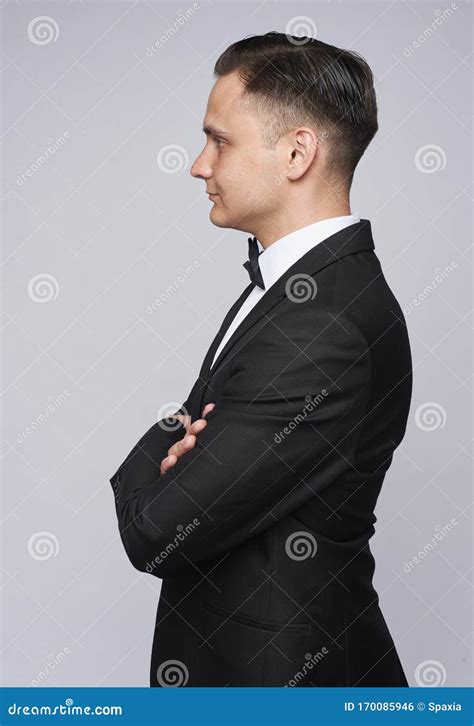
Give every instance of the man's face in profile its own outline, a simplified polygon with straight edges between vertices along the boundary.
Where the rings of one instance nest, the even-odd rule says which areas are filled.
[[[251,106],[243,110],[240,105],[244,87],[236,72],[218,78],[209,96],[203,127],[207,129],[205,147],[193,163],[190,172],[194,177],[204,179],[207,193],[217,194],[211,201],[210,220],[217,226],[251,232],[265,219],[270,218],[279,208],[284,186],[278,182],[283,159],[277,143],[275,149],[266,149],[262,137],[262,123]]]

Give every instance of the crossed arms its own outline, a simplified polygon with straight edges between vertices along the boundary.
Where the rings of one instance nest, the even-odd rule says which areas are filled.
[[[215,408],[207,414],[207,425],[199,435],[194,448],[178,459],[171,469],[161,475],[159,466],[170,446],[182,438],[186,429],[181,425],[171,432],[164,429],[161,421],[153,425],[142,437],[110,480],[114,491],[120,535],[129,559],[137,569],[166,577],[195,562],[220,555],[255,536],[314,497],[352,465],[360,427],[367,409],[370,389],[370,356],[364,336],[345,316],[301,303],[295,331],[295,312],[289,308],[278,317],[278,326],[270,320],[233,360],[231,370]],[[180,410],[186,410],[190,397]]]

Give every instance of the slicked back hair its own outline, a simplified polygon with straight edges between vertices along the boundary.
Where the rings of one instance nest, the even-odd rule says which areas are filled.
[[[261,119],[265,148],[273,148],[281,135],[301,125],[308,125],[315,129],[319,142],[329,143],[328,173],[350,187],[355,168],[378,128],[376,95],[373,85],[373,74],[365,59],[358,53],[338,48],[311,37],[292,36],[277,32],[270,32],[263,35],[249,36],[230,45],[220,56],[215,64],[214,73],[219,78],[235,71],[244,85],[243,108],[251,108]]]

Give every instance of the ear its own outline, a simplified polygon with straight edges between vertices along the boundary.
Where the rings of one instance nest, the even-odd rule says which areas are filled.
[[[318,144],[319,140],[316,131],[310,127],[300,127],[292,132],[291,137],[290,155],[286,177],[291,180],[296,180],[303,176],[314,160],[318,151]]]

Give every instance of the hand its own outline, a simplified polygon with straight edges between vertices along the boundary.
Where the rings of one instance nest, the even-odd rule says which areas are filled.
[[[202,418],[191,422],[191,416],[182,414],[175,416],[186,428],[186,435],[179,441],[169,448],[168,452],[168,456],[163,459],[160,465],[160,474],[164,474],[176,464],[179,457],[191,450],[194,446],[196,442],[196,435],[202,431],[208,425],[205,416],[216,407],[214,403],[209,403],[203,408]]]

